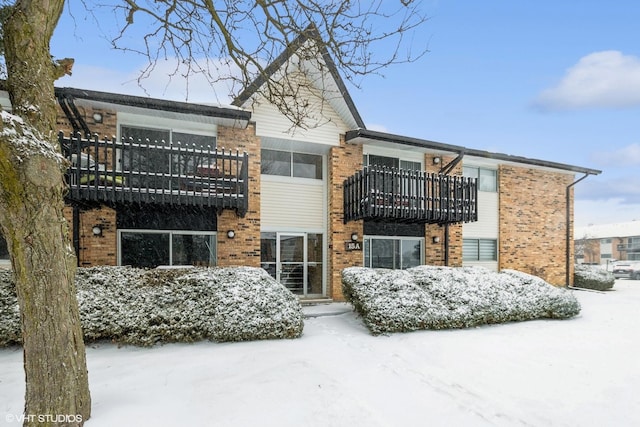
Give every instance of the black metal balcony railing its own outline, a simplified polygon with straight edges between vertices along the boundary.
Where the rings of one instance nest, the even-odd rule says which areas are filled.
[[[418,171],[382,167],[370,166],[350,177],[344,183],[344,222],[363,219],[370,220],[446,224],[477,221],[477,180],[473,178],[429,173]]]
[[[147,203],[202,206],[236,210],[240,216],[244,216],[248,208],[247,185],[248,181],[248,154],[221,150],[209,147],[205,148],[160,142],[107,139],[100,140],[97,135],[90,139],[84,139],[77,135],[68,137],[60,133],[59,140],[64,154],[71,164],[67,173],[67,181],[69,185],[68,199],[74,201],[94,201],[119,203]]]

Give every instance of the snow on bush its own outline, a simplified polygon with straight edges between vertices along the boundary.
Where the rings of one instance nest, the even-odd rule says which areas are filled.
[[[544,318],[569,318],[579,313],[580,305],[570,291],[552,286],[538,277],[511,270],[495,273],[480,267],[465,267],[461,268],[420,266],[406,270],[391,270],[356,267],[344,269],[342,273],[342,287],[344,296],[362,317],[366,325],[373,334],[429,329],[461,328],[479,325]]]
[[[614,286],[615,278],[612,273],[600,267],[578,264],[574,268],[574,287],[598,290],[602,291],[611,289]]]
[[[17,342],[21,342],[21,327],[15,287],[12,280],[12,273],[7,270],[0,270],[0,346],[6,346]]]
[[[76,280],[81,321],[85,338],[89,341],[105,339],[120,343],[147,346],[165,342],[190,342],[207,339],[218,341],[234,341],[300,337],[304,325],[302,311],[298,298],[276,281],[263,269],[246,267],[232,268],[148,270],[125,267],[94,267],[78,269]],[[15,291],[9,275],[0,277],[0,345],[20,343],[20,327]]]

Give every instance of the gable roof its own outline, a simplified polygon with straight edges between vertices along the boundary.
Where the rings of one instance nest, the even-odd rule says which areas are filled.
[[[314,24],[310,24],[303,32],[286,47],[285,51],[280,54],[274,61],[265,68],[263,72],[252,82],[232,101],[232,105],[240,107],[246,103],[268,80],[289,61],[292,57],[307,41],[320,40],[321,36],[317,28]],[[357,128],[366,128],[365,124],[356,108],[354,103],[343,80],[340,76],[336,66],[327,49],[323,43],[320,47],[323,60],[340,93],[343,100]]]

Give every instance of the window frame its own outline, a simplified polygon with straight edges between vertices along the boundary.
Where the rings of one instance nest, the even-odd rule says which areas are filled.
[[[302,179],[316,181],[324,181],[325,177],[325,172],[324,168],[325,156],[321,154],[298,151],[294,151],[280,150],[268,148],[261,148],[261,169],[260,171],[261,175],[282,177],[287,178]],[[281,155],[286,155],[288,163],[288,175],[280,173],[267,173],[265,170],[266,163],[264,162],[265,152],[278,153]],[[300,166],[297,170],[295,165],[310,165],[314,163],[304,163],[295,161],[295,156],[306,156],[316,158],[315,169],[315,177],[296,174],[296,170],[300,171]],[[279,161],[284,162],[284,156]]]
[[[498,249],[498,243],[497,239],[483,238],[463,238],[463,254],[462,252],[463,261],[474,262],[497,262],[499,250]],[[482,255],[483,251],[480,243],[491,243],[492,247],[491,249],[492,253],[491,258]],[[465,250],[465,246],[473,244],[474,242],[476,247],[472,256]],[[486,254],[486,247],[484,252]]]
[[[218,252],[217,243],[217,231],[191,230],[150,229],[117,229],[117,263],[120,267],[122,264],[123,253],[122,242],[122,234],[149,234],[168,235],[169,239],[168,238],[169,264],[160,264],[163,266],[187,266],[183,264],[174,264],[174,252],[173,248],[174,242],[174,235],[184,235],[205,236],[209,236],[214,245],[212,249],[210,247],[210,267],[217,266],[217,256]]]
[[[403,241],[416,241],[420,244],[419,262],[417,265],[423,265],[425,261],[425,241],[424,237],[408,236],[393,236],[371,235],[365,235],[363,238],[363,266],[371,268],[372,244],[374,240],[379,240],[392,241],[393,249],[392,259],[393,265],[391,268],[396,269],[404,269],[414,267],[415,265],[411,265],[405,266],[403,254]],[[369,254],[369,259],[367,259],[367,254]]]
[[[495,193],[498,192],[498,173],[497,169],[488,168],[470,165],[463,165],[463,176],[477,179],[478,185],[478,191]]]

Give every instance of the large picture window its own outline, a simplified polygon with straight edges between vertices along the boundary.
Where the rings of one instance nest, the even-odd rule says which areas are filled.
[[[365,237],[364,242],[364,266],[373,268],[405,269],[417,266],[422,264],[423,254],[423,239],[419,238],[410,238],[404,237],[400,238],[376,237]]]
[[[172,231],[156,230],[119,230],[119,243],[120,265],[128,265],[145,268],[154,268],[160,266],[216,266],[216,234],[212,232]]]
[[[199,134],[175,131],[171,129],[151,128],[126,125],[120,125],[120,136],[124,141],[134,143],[134,145],[122,151],[121,170],[144,171],[149,173],[144,176],[136,177],[132,185],[137,186],[144,186],[149,185],[155,188],[163,188],[169,185],[170,181],[166,180],[163,175],[174,174],[183,174],[194,171],[197,166],[207,166],[199,164],[200,156],[196,153],[187,153],[187,149],[212,151],[216,150],[216,136],[209,134]],[[175,149],[183,150],[179,154]],[[172,146],[174,151],[167,150]]]

